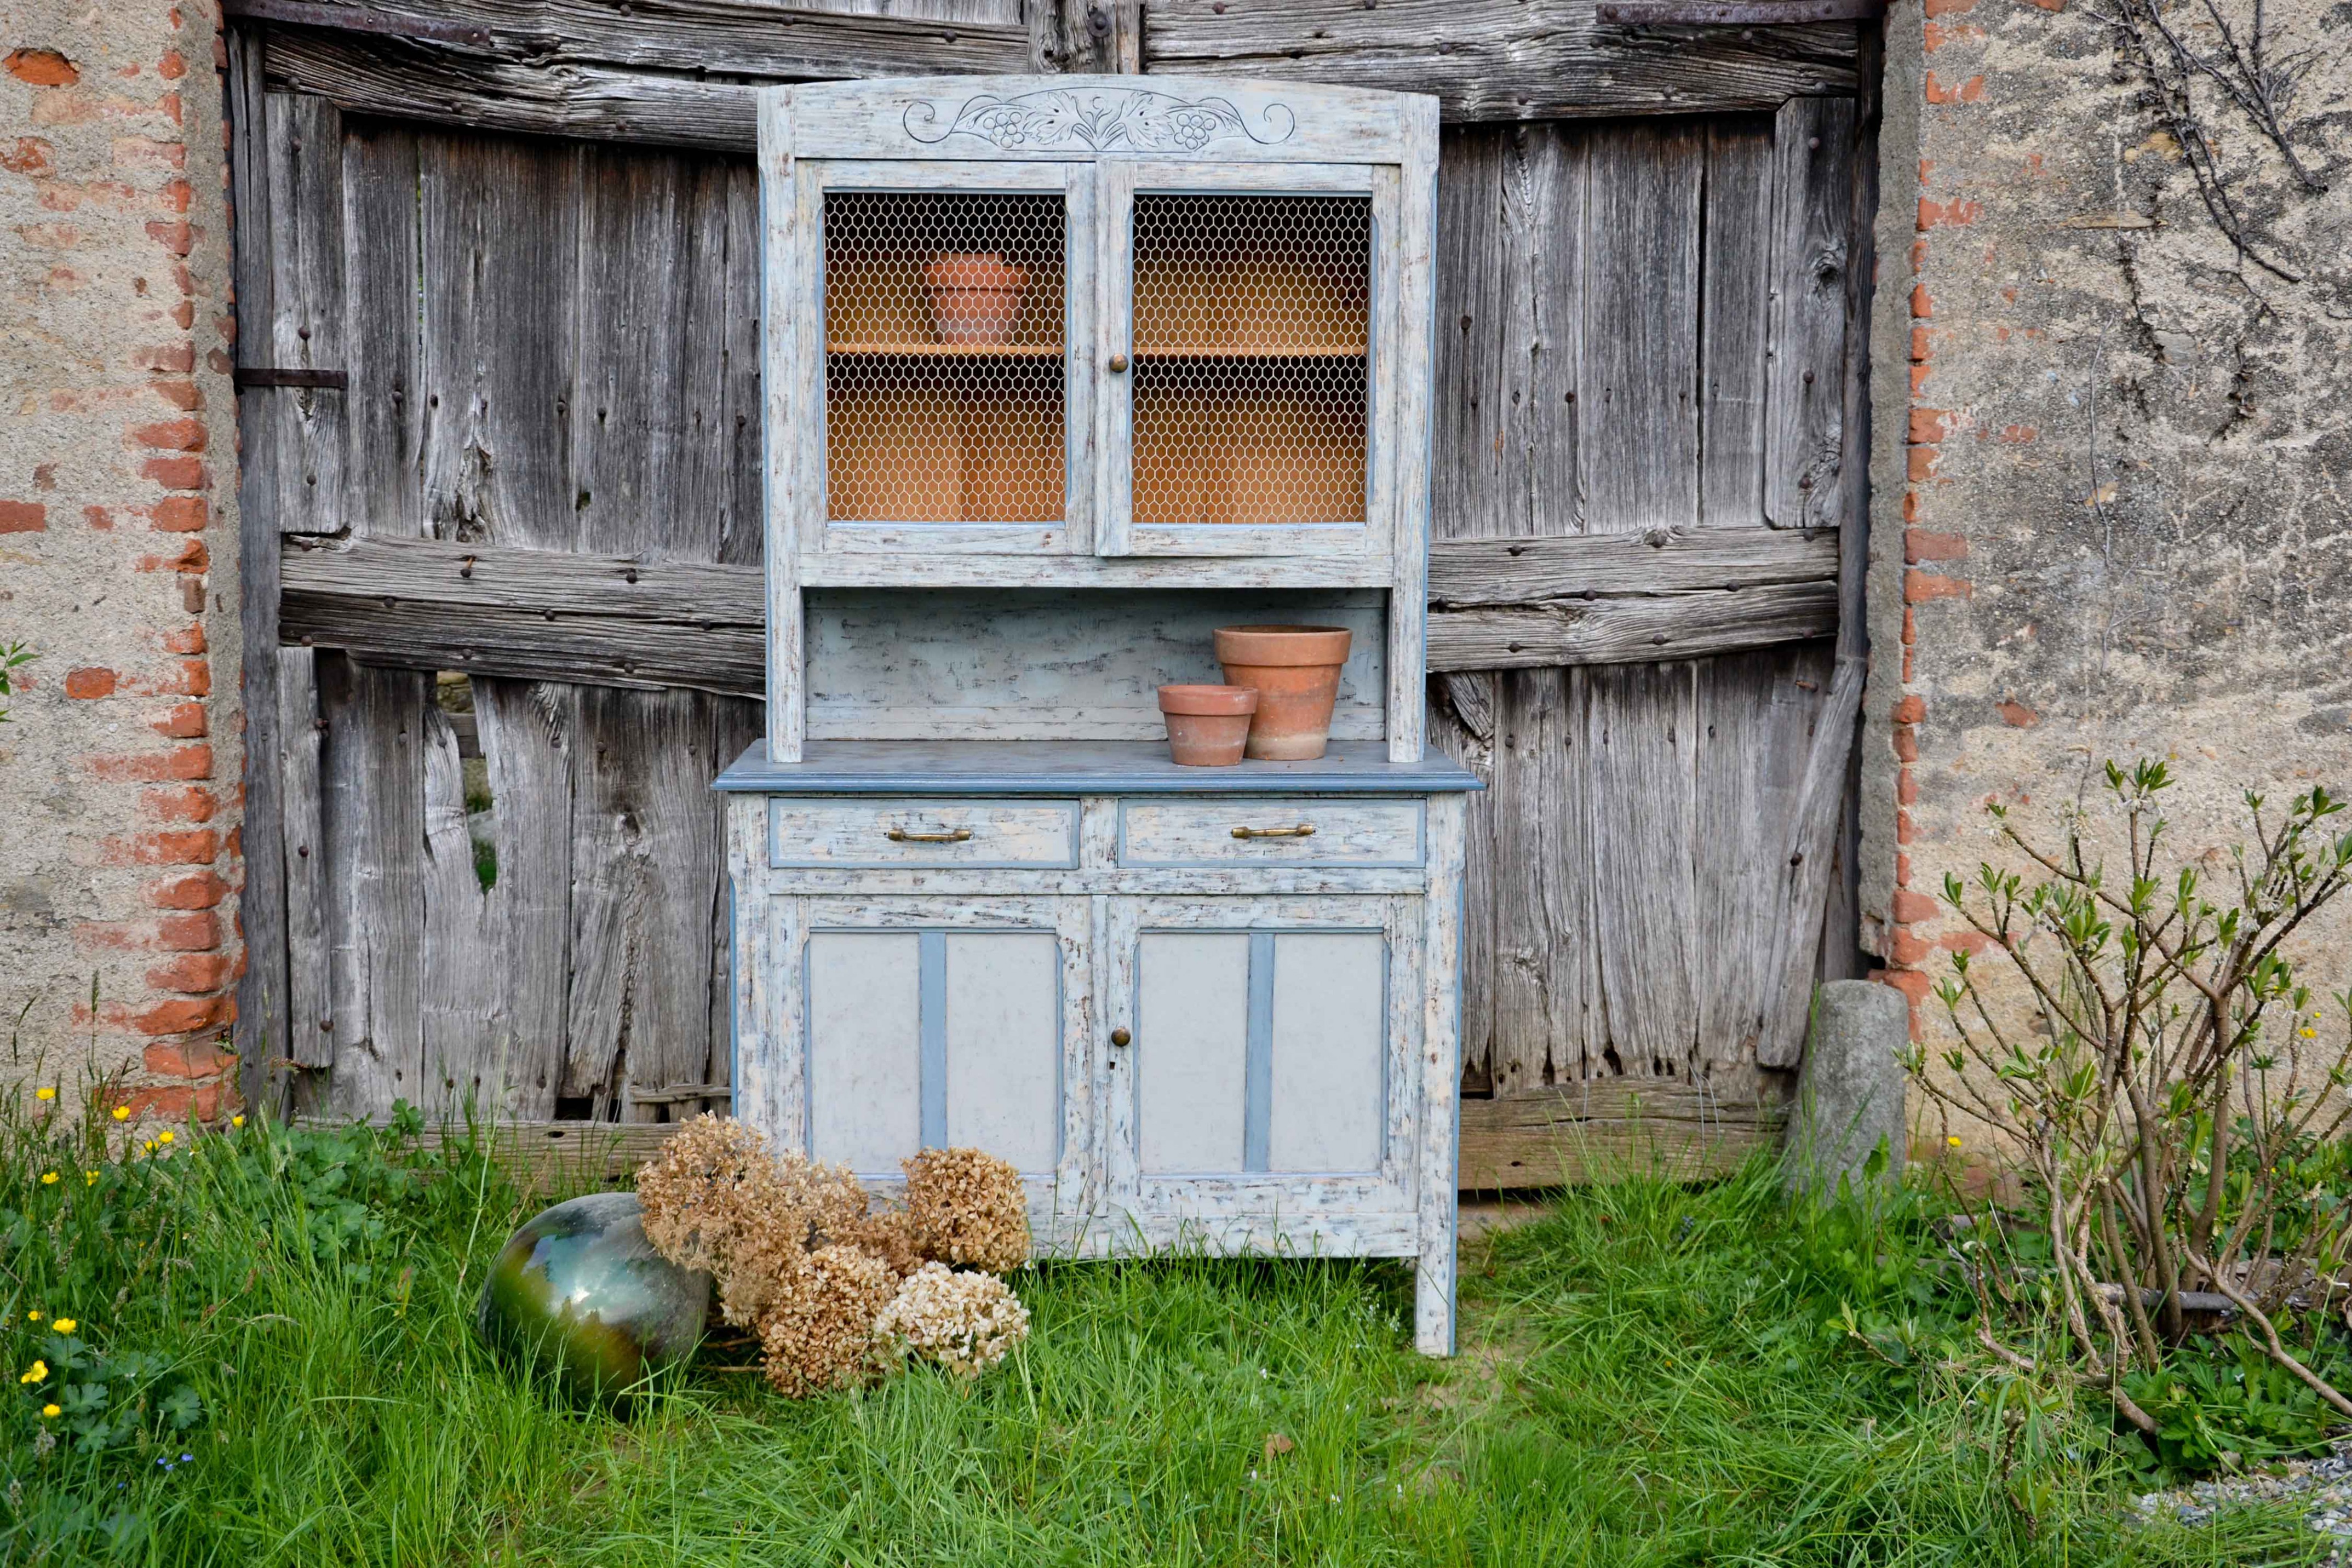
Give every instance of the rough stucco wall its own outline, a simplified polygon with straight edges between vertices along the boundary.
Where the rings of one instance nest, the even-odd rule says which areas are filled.
[[[68,1104],[94,1092],[143,1115],[215,1114],[227,1088],[215,1046],[233,1009],[238,744],[234,426],[225,162],[214,7],[152,0],[14,0],[0,45],[0,287],[5,290],[6,353],[0,357],[0,641],[21,640],[33,652],[0,738],[0,1004],[16,1049],[0,1081],[62,1085]]]
[[[2044,832],[2096,761],[2175,757],[2175,852],[2214,867],[2246,835],[2240,790],[2352,785],[2352,7],[2331,0],[2270,0],[2271,58],[2309,61],[2286,118],[2304,160],[2335,188],[2316,196],[2295,189],[2280,157],[2207,83],[2195,101],[2271,252],[2306,276],[2289,284],[2236,258],[2103,25],[2077,0],[1897,0],[1889,22],[1877,319],[1871,616],[1874,661],[1864,740],[1864,933],[1931,1040],[1949,1027],[1919,1003],[1966,935],[1936,896],[1948,871],[1968,877],[1993,852],[1981,806],[1996,796]],[[2322,932],[2307,976],[2323,988],[2352,985],[2352,944]],[[2215,40],[2186,2],[2165,13],[2200,47]],[[2242,30],[2252,15],[2246,0],[2215,0]]]

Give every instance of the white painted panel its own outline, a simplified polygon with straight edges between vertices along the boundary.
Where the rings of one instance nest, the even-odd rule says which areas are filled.
[[[1292,933],[1276,936],[1268,1145],[1268,1168],[1276,1171],[1370,1171],[1381,1164],[1382,1123],[1382,1076],[1385,1055],[1384,937],[1379,933]]]
[[[946,939],[945,1032],[947,1075],[947,1133],[950,1146],[977,1146],[1032,1174],[1051,1175],[1058,1152],[1061,1111],[1057,1077],[1061,1052],[1059,992],[1062,956],[1053,933],[949,933]]]
[[[820,931],[811,935],[807,946],[811,1155],[820,1160],[846,1163],[860,1174],[898,1175],[899,1160],[917,1152],[920,1143],[919,934]]]
[[[1137,1070],[1139,1167],[1146,1173],[1239,1172],[1244,1166],[1244,1119],[1250,937],[1245,934],[1146,933],[1138,941],[1138,999],[1131,1052]]]
[[[1407,866],[1420,863],[1422,809],[1419,802],[1360,802],[1292,798],[1215,802],[1139,800],[1121,801],[1122,833],[1118,848],[1118,862],[1127,866],[1257,864],[1278,865],[1354,864]],[[1287,837],[1236,836],[1237,829],[1256,836],[1273,831]]]
[[[1071,867],[1076,864],[1076,804],[1074,800],[1025,803],[943,800],[879,801],[774,798],[769,803],[772,830],[770,864],[775,867],[870,866],[948,867]]]

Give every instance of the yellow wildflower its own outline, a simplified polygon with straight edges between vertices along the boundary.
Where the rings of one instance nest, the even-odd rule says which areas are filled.
[[[2315,1038],[2315,1029],[2305,1027],[2299,1030],[2301,1037],[2306,1039]]]
[[[72,1334],[78,1328],[78,1319],[61,1317],[52,1320],[52,1327],[56,1333],[62,1334]]]
[[[1962,1139],[1957,1135],[1948,1135],[1946,1141],[1948,1147],[1957,1149],[1962,1146]]]
[[[43,1406],[40,1413],[43,1418],[49,1419],[58,1416],[61,1413],[61,1407],[53,1402]]]
[[[37,1359],[29,1369],[20,1376],[20,1384],[28,1385],[43,1381],[48,1375],[48,1369],[45,1361]]]
[[[157,1146],[154,1140],[149,1139],[142,1143],[142,1147],[143,1151],[152,1153]]]
[[[38,1322],[44,1315],[39,1309],[29,1310],[26,1315],[28,1321]]]
[[[99,1172],[95,1170],[85,1171],[85,1186],[94,1185],[99,1178]]]
[[[54,1087],[40,1087],[36,1092],[37,1100],[44,1102],[54,1101],[58,1092]]]
[[[58,1173],[54,1171],[44,1172],[40,1179],[43,1186],[55,1185],[59,1178]]]
[[[173,1141],[174,1134],[172,1130],[167,1129],[161,1132],[158,1135],[157,1141],[161,1144],[168,1145]]]
[[[233,1128],[241,1128],[245,1122],[244,1114],[240,1113],[232,1116],[230,1124]]]
[[[118,1105],[113,1108],[111,1114],[114,1120],[118,1122],[127,1120],[131,1113],[129,1107],[124,1105]]]

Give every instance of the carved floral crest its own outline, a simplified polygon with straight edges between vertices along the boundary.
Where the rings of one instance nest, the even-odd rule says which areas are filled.
[[[1198,152],[1215,141],[1237,136],[1265,146],[1286,141],[1295,131],[1295,114],[1282,103],[1269,105],[1254,129],[1232,101],[1216,98],[1190,101],[1150,89],[1053,89],[1009,96],[983,94],[965,101],[944,128],[937,129],[940,110],[928,99],[909,102],[901,123],[916,141],[933,145],[959,134],[978,136],[1003,151],[1040,151],[1081,145],[1093,151]]]

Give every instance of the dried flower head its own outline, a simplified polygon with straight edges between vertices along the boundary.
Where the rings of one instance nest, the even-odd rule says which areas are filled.
[[[904,1209],[889,1208],[874,1211],[842,1233],[838,1239],[866,1250],[882,1261],[896,1280],[902,1280],[919,1268],[924,1260],[918,1248],[910,1217]]]
[[[1021,1266],[1031,1254],[1024,1191],[1018,1170],[1010,1164],[974,1148],[925,1149],[901,1164],[907,1176],[907,1209],[918,1249],[928,1259],[1001,1272]]]
[[[875,1369],[875,1325],[877,1315],[891,1300],[896,1281],[880,1260],[856,1247],[832,1243],[805,1255],[777,1281],[776,1291],[759,1323],[766,1375],[773,1386],[788,1396],[797,1397],[861,1383]]]
[[[1029,1312],[1003,1280],[992,1274],[952,1270],[939,1262],[929,1262],[906,1279],[876,1320],[875,1334],[888,1353],[931,1361],[968,1378],[1002,1361],[1028,1334]]]
[[[747,1327],[759,1322],[790,1274],[814,1247],[864,1218],[866,1195],[845,1168],[823,1166],[796,1155],[772,1155],[759,1133],[740,1122],[705,1114],[687,1124],[637,1175],[646,1238],[662,1255],[683,1267],[704,1270],[716,1276],[721,1316],[730,1324]]]

